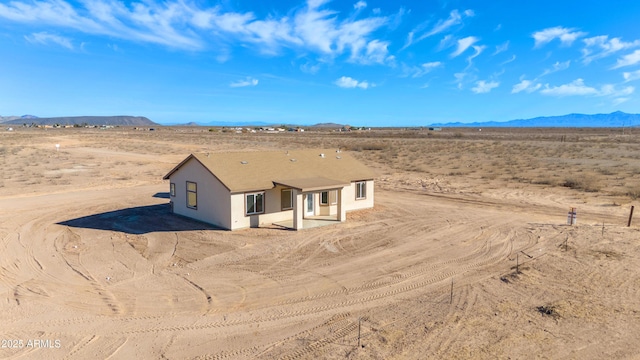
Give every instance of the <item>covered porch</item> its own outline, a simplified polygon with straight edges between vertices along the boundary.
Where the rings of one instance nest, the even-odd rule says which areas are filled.
[[[313,178],[274,181],[274,185],[280,185],[286,187],[291,188],[292,192],[293,215],[291,220],[274,223],[274,225],[282,226],[296,230],[313,227],[335,224],[335,222],[342,222],[346,220],[346,210],[344,203],[343,189],[351,184],[341,181],[320,177]],[[335,215],[330,212],[321,214],[317,202],[318,194],[321,203],[323,199],[328,200],[329,196],[328,193],[335,190]],[[327,192],[326,199],[321,193]],[[328,202],[327,206],[332,206]]]

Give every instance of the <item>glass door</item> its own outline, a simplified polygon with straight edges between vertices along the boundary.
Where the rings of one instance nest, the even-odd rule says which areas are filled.
[[[306,194],[306,204],[305,215],[307,216],[311,216],[315,215],[314,196],[315,198],[314,193],[310,193]]]

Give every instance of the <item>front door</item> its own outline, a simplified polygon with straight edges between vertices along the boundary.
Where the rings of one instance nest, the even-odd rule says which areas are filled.
[[[315,215],[314,197],[314,193],[310,193],[306,194],[306,203],[305,216],[311,216]]]

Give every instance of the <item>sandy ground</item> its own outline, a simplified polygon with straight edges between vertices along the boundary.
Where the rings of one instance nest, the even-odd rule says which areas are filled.
[[[25,130],[21,133],[0,134],[4,170],[0,194],[0,358],[41,359],[133,359],[137,358],[200,359],[523,359],[633,359],[640,353],[640,289],[639,228],[626,226],[631,200],[614,194],[588,193],[567,188],[510,181],[485,174],[472,177],[405,171],[381,161],[371,163],[378,173],[374,209],[350,213],[346,223],[294,232],[273,227],[225,232],[168,213],[167,185],[160,177],[192,150],[272,149],[292,142],[254,137],[224,137],[201,139],[209,134],[138,134],[132,131],[104,133],[78,130]],[[578,206],[578,225],[566,226],[568,206]],[[324,135],[311,144],[333,144],[330,135]],[[62,144],[59,153],[51,145]],[[353,153],[366,161],[366,155]]]

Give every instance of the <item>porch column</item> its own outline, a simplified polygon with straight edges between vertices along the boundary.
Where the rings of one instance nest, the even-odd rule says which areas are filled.
[[[341,222],[347,221],[346,220],[346,209],[343,203],[343,192],[344,188],[341,188],[337,190],[337,220]]]
[[[304,210],[303,203],[303,195],[301,191],[297,189],[292,189],[293,195],[292,193],[293,199],[293,227],[296,231],[303,228],[303,214]]]

